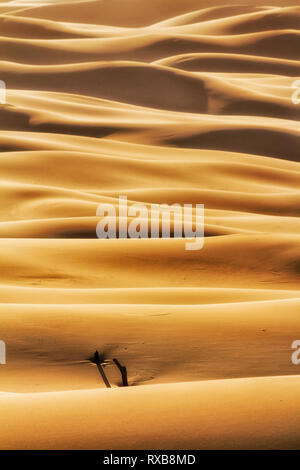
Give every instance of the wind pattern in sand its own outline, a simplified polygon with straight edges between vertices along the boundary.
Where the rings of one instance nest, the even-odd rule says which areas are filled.
[[[0,449],[275,448],[300,448],[300,368],[291,363],[291,343],[300,338],[299,295],[300,253],[300,201],[299,126],[300,106],[292,102],[292,85],[300,76],[300,7],[290,1],[244,2],[177,0],[15,1],[0,4],[0,77],[7,85],[6,104],[0,105],[0,173],[1,177],[0,238],[0,337],[7,345],[7,365],[0,365]],[[102,201],[117,204],[119,195],[126,195],[131,202],[205,204],[205,245],[201,251],[185,251],[185,239],[100,240],[96,238],[97,208]],[[128,369],[129,388],[119,387],[120,377],[113,366],[105,367],[113,388],[107,390],[90,358],[97,349],[107,359],[118,358]]]

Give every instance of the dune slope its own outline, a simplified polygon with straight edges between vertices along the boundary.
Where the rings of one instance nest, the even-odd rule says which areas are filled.
[[[107,0],[99,1],[13,0],[0,4],[0,78],[7,86],[0,107],[0,340],[6,342],[6,364],[0,364],[0,449],[298,449],[300,445],[299,370],[291,361],[293,341],[299,339],[300,273],[300,155],[299,130],[300,105],[295,99],[300,81],[300,10],[295,1],[273,0],[266,5],[256,0],[228,4],[222,0]],[[205,206],[203,249],[186,251],[186,239],[173,237],[177,229],[172,218],[169,237],[162,239],[163,227],[160,221],[157,238],[98,240],[95,229],[103,217],[96,213],[100,204],[110,204],[118,212],[119,196],[127,196],[128,204],[185,204]],[[92,357],[98,349],[111,387],[107,390]],[[112,358],[117,358],[127,367],[129,387],[123,387]],[[197,223],[195,208],[188,216],[189,223]],[[140,222],[150,229],[150,221],[143,215]]]

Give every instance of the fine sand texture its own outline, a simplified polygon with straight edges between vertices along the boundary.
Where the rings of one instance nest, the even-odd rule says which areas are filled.
[[[292,343],[300,337],[300,102],[300,8],[296,1],[282,0],[259,1],[185,0],[17,0],[0,3],[0,79],[6,83],[5,101],[0,105],[0,340],[6,343],[6,364],[0,364],[0,449],[300,449],[300,366],[292,363]],[[205,204],[204,245],[201,250],[186,250],[186,239],[174,237],[175,226],[172,218],[169,238],[97,239],[96,226],[102,220],[97,210],[100,204],[111,204],[118,210],[119,196],[127,196],[128,204],[192,204],[189,222],[196,224],[195,204]],[[114,358],[127,368],[129,386],[123,386]],[[99,372],[102,368],[112,388],[107,388]],[[93,359],[96,349],[100,355],[100,368]]]

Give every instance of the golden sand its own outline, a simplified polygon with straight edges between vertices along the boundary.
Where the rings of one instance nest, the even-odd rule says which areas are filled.
[[[0,339],[7,344],[7,365],[0,365],[0,449],[294,449],[300,447],[300,380],[297,366],[291,363],[291,343],[299,338],[300,208],[299,124],[300,106],[292,103],[292,84],[300,75],[300,7],[293,1],[273,0],[265,6],[258,1],[236,1],[235,7],[220,0],[180,0],[18,1],[0,3],[0,77],[7,85],[7,103],[0,105],[0,172],[1,176],[0,235]],[[127,195],[129,202],[156,203],[205,204],[205,245],[201,251],[185,251],[185,239],[101,240],[96,239],[97,206],[104,202],[117,205],[119,195]],[[128,369],[129,388],[120,387],[120,376],[113,364],[104,367],[113,388],[107,390],[91,358],[97,349],[107,360],[117,357]]]

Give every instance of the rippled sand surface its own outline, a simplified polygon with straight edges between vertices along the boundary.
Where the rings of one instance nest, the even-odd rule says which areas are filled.
[[[300,7],[293,1],[247,2],[236,0],[233,5],[220,0],[171,0],[25,1],[0,2],[0,79],[7,83],[6,104],[0,105],[0,337],[7,345],[7,365],[0,365],[0,449],[179,449],[300,448],[300,366],[291,364],[292,342],[300,337],[300,160],[299,127],[300,105],[292,104],[293,82],[300,79]],[[126,195],[130,202],[205,205],[205,242],[202,251],[185,251],[185,239],[99,240],[96,236],[96,210],[100,203],[118,204],[119,195]],[[104,366],[112,388],[107,390],[91,357],[97,349],[105,360],[116,358],[127,367],[129,387],[120,387],[120,375],[114,365]]]

